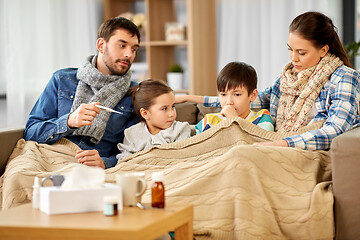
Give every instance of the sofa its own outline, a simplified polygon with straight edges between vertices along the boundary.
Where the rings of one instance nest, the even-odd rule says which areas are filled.
[[[360,239],[360,193],[359,189],[360,181],[360,126],[335,138],[332,143],[330,152],[332,163],[332,183],[334,198],[335,239]],[[23,136],[24,128],[18,129],[8,129],[0,130],[0,144],[1,148],[0,155],[0,174],[2,175],[5,169],[7,161],[16,143]],[[186,121],[193,125],[197,123],[207,113],[220,111],[220,108],[207,108],[200,104],[186,103],[176,104],[177,116],[177,121]]]

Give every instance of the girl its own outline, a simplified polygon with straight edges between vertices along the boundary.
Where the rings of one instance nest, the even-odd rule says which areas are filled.
[[[123,143],[118,143],[118,148],[121,153],[116,156],[118,160],[120,160],[129,155],[149,148],[153,146],[179,141],[190,137],[191,130],[188,123],[175,121],[176,116],[175,103],[175,97],[171,88],[165,83],[161,81],[149,79],[141,82],[139,85],[130,89],[128,94],[132,96],[134,106],[134,110],[140,119],[141,122],[128,128],[124,132],[124,139]]]

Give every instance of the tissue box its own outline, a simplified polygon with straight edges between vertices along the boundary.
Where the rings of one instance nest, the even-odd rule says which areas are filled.
[[[59,187],[40,187],[40,210],[48,214],[56,214],[73,213],[86,212],[99,211],[103,211],[104,202],[103,201],[103,196],[116,196],[119,198],[118,209],[121,210],[123,205],[122,202],[122,194],[121,187],[117,185],[113,184],[103,184],[100,188],[86,189],[62,189]]]

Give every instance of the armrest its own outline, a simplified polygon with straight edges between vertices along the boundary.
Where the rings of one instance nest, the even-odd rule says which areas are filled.
[[[23,137],[24,132],[24,128],[19,128],[21,129],[5,130],[1,130],[0,133],[0,176],[4,173],[5,167],[7,163],[7,161],[13,150],[18,140]]]
[[[360,239],[360,194],[359,190],[360,182],[360,126],[348,132],[342,134],[334,139],[331,146],[332,172],[335,218],[335,229],[336,239]]]

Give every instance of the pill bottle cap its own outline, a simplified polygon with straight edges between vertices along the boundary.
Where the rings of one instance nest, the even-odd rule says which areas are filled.
[[[153,172],[152,175],[152,180],[155,182],[162,182],[163,180],[163,172]]]

